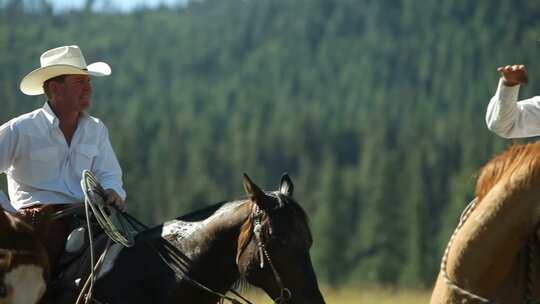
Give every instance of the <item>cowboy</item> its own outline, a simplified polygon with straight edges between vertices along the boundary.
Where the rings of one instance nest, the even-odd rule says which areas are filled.
[[[488,106],[486,116],[486,122],[489,130],[504,138],[519,138],[536,136],[540,135],[540,96],[539,96],[517,102],[520,85],[528,83],[528,77],[526,69],[524,65],[508,65],[503,67],[499,67],[497,70],[501,75],[496,93],[492,98]]]
[[[87,169],[93,172],[106,191],[106,201],[122,209],[125,205],[126,193],[122,187],[122,172],[110,142],[107,128],[100,120],[87,114],[86,110],[90,107],[92,94],[91,76],[108,76],[111,72],[110,66],[102,61],[87,65],[79,46],[72,45],[55,48],[42,53],[40,60],[42,66],[32,71],[23,78],[20,84],[21,91],[27,95],[38,95],[45,94],[47,99],[44,105],[40,108],[15,118],[0,126],[0,173],[7,174],[8,190],[12,207],[16,210],[18,215],[36,228],[46,215],[84,201],[84,195],[80,185],[82,170]],[[49,250],[50,265],[55,265],[63,251],[65,242],[71,227],[67,221],[57,220],[47,224],[46,228],[40,226],[38,233]]]

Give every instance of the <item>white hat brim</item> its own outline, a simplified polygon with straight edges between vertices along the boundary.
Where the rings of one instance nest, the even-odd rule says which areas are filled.
[[[104,76],[109,76],[111,73],[111,69],[109,65],[107,63],[103,62],[96,62],[87,66],[87,69],[90,75],[95,76],[101,77]]]
[[[71,65],[53,65],[36,69],[28,74],[21,80],[20,89],[25,95],[39,95],[44,93],[43,88],[43,83],[47,80],[62,75],[74,74],[77,75],[106,76],[111,75],[111,70],[109,64],[102,62],[96,62],[87,66],[87,70],[78,68]]]

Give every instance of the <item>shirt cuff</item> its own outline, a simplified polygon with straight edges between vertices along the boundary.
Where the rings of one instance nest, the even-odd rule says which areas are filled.
[[[101,185],[103,189],[112,189],[125,201],[127,196],[126,192],[121,186],[114,184],[102,183]]]
[[[511,87],[504,85],[503,80],[504,79],[500,78],[498,88],[496,94],[499,98],[497,98],[503,102],[513,102],[513,103],[517,102],[517,100],[519,92],[520,85],[519,84]]]

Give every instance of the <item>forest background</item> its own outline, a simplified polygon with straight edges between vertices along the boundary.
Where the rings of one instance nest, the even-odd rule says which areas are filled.
[[[38,66],[41,52],[60,45],[79,44],[89,62],[103,60],[112,66],[113,76],[94,80],[94,104],[90,113],[105,121],[123,170],[130,211],[148,224],[156,224],[210,204],[244,197],[241,175],[245,172],[266,190],[276,189],[282,172],[288,172],[295,183],[295,197],[309,214],[315,241],[311,254],[320,280],[329,287],[356,284],[430,288],[436,276],[442,252],[464,206],[473,196],[477,169],[511,143],[487,131],[485,124],[485,109],[497,86],[497,66],[518,63],[525,64],[530,72],[530,84],[521,90],[521,96],[531,96],[540,91],[540,1],[524,0],[217,0],[193,1],[177,6],[141,7],[130,11],[98,10],[90,0],[81,9],[58,11],[46,0],[0,0],[0,123],[41,106],[45,98],[24,96],[18,88],[21,77]],[[3,176],[0,188],[7,193]]]

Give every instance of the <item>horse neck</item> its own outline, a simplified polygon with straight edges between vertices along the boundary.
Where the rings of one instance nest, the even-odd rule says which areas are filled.
[[[187,239],[185,248],[180,248],[189,255],[198,271],[201,269],[207,269],[209,273],[214,273],[217,268],[220,272],[219,276],[211,276],[213,281],[208,283],[219,291],[225,292],[233,283],[239,279],[238,269],[236,263],[236,255],[238,239],[241,226],[249,216],[251,211],[251,204],[247,201],[228,202],[215,211],[212,215],[196,224],[195,230],[191,236]],[[188,244],[196,244],[196,246],[191,246]],[[181,243],[179,247],[184,247]]]
[[[235,255],[237,250],[237,244],[242,225],[244,224],[251,214],[252,210],[252,204],[248,201],[237,201],[225,204],[210,217],[204,221],[205,223],[204,228],[200,232],[210,251],[219,249],[220,254],[226,253]]]
[[[248,200],[239,201],[229,202],[224,204],[211,216],[205,220],[207,224],[209,230],[217,233],[230,232],[230,231],[237,232],[237,231],[250,215],[252,210],[252,203]]]
[[[528,172],[524,169],[515,173],[507,179],[499,182],[485,195],[463,224],[456,234],[451,248],[448,253],[447,271],[450,278],[481,294],[491,295],[502,293],[498,289],[509,279],[519,263],[519,257],[530,236],[534,234],[539,218],[538,200],[540,196],[539,177],[538,182],[529,180]]]

